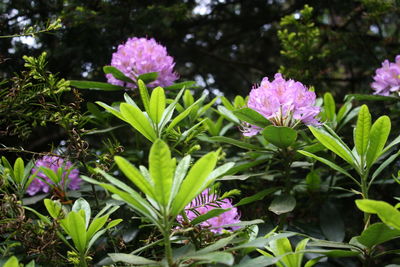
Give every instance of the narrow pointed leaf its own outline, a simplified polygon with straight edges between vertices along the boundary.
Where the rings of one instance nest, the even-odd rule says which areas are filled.
[[[252,109],[248,108],[243,108],[238,110],[233,111],[234,115],[241,120],[260,127],[263,128],[271,124],[272,123],[268,120],[262,115],[256,111]]]
[[[368,144],[371,125],[371,115],[368,109],[368,105],[363,105],[360,110],[358,115],[357,124],[355,130],[355,143],[356,149],[359,155],[362,157],[364,156],[367,150]]]
[[[21,183],[24,177],[24,163],[22,159],[23,158],[18,157],[14,164],[14,178],[17,183]]]
[[[139,79],[143,81],[146,84],[148,84],[154,81],[159,77],[158,72],[151,72],[147,73],[139,75],[137,79],[139,80]]]
[[[157,135],[154,129],[147,118],[146,117],[141,110],[128,104],[124,103],[122,103],[120,107],[122,115],[127,122],[149,140],[153,142],[157,137]]]
[[[112,66],[105,66],[104,65],[103,70],[105,74],[110,74],[115,78],[121,81],[127,82],[128,83],[133,83],[133,84],[137,83],[128,77],[118,69]]]
[[[369,139],[369,145],[367,151],[366,158],[367,166],[369,167],[373,165],[376,161],[382,154],[383,149],[389,135],[391,127],[391,123],[388,116],[382,116],[375,121],[371,128]]]
[[[143,104],[144,108],[145,106],[145,110],[149,115],[150,109],[150,104],[149,106],[150,100],[148,99],[150,99],[149,95],[148,90],[145,84],[142,80],[139,79],[138,81],[138,85],[139,91]]]
[[[72,86],[81,89],[97,90],[106,91],[120,91],[125,90],[125,87],[121,86],[113,85],[108,83],[91,81],[84,81],[74,80],[70,80],[69,82],[71,87]]]
[[[171,215],[176,216],[183,210],[185,206],[204,190],[207,185],[207,178],[214,168],[216,164],[217,160],[217,152],[211,152],[198,160],[189,171],[188,175],[184,180],[172,204],[172,208]]]
[[[119,110],[116,109],[102,102],[98,101],[95,103],[99,105],[115,116],[124,121],[126,121],[124,117]]]
[[[165,95],[163,88],[159,87],[157,87],[152,92],[149,104],[149,115],[155,124],[157,124],[161,121],[166,104],[166,100]]]
[[[150,175],[154,183],[154,194],[159,203],[165,207],[168,205],[169,199],[171,192],[174,168],[174,162],[171,158],[171,153],[169,148],[167,144],[160,139],[158,139],[152,146],[150,150],[149,159],[149,169]]]

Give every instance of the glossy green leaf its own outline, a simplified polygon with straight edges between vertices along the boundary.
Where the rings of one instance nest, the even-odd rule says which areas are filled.
[[[326,117],[329,121],[333,121],[335,119],[336,109],[335,102],[333,97],[331,93],[328,92],[324,94],[324,113]]]
[[[19,267],[19,262],[17,257],[13,256],[12,256],[4,263],[3,267]]]
[[[107,221],[109,216],[107,215],[103,215],[105,216],[99,217],[93,220],[89,227],[87,231],[87,242],[89,243],[90,239],[91,240],[95,233],[96,233],[104,226]]]
[[[168,206],[169,205],[170,205],[174,199],[179,190],[183,180],[185,177],[189,168],[191,159],[190,155],[188,155],[183,158],[180,161],[175,170],[175,172],[172,183],[170,198]]]
[[[287,195],[282,195],[275,197],[271,203],[268,209],[272,212],[278,215],[286,213],[293,211],[296,205],[296,200],[293,196]]]
[[[49,199],[45,199],[44,202],[46,208],[51,217],[55,219],[59,218],[61,214],[62,208],[60,203]]]
[[[139,79],[138,82],[138,87],[139,91],[142,101],[144,108],[148,115],[150,112],[150,98],[148,90],[145,84],[142,80]]]
[[[369,248],[373,248],[372,247],[393,239],[395,238],[399,238],[400,236],[400,230],[396,229],[393,229],[382,223],[376,223],[371,225],[366,229],[362,232],[362,233],[357,239],[361,244]]]
[[[297,138],[297,134],[296,130],[293,129],[288,127],[270,125],[265,128],[262,132],[263,135],[266,140],[272,144],[280,148],[287,148],[295,142]]]
[[[157,124],[161,121],[165,109],[166,103],[166,99],[164,91],[164,89],[160,87],[156,87],[152,92],[149,104],[149,115],[153,122]]]
[[[17,183],[21,183],[24,177],[24,163],[22,159],[23,158],[18,157],[14,164],[14,179]]]
[[[115,116],[124,121],[125,121],[125,119],[123,115],[122,115],[120,111],[102,102],[98,101],[95,103],[99,105]]]
[[[309,126],[309,128],[316,139],[323,145],[328,149],[330,150],[339,156],[353,166],[356,165],[356,160],[352,154],[351,150],[340,140],[339,140],[334,136],[330,133],[326,131],[321,128],[317,128],[312,126]]]
[[[124,103],[123,102],[120,106],[121,112],[125,120],[134,128],[138,131],[149,140],[153,142],[157,139],[157,135],[154,129],[145,115],[143,114],[141,110],[128,104]]]
[[[271,194],[277,191],[279,189],[275,187],[271,188],[265,189],[253,195],[242,199],[235,205],[234,206],[236,207],[244,205],[255,202],[256,201],[261,200],[266,196]]]
[[[79,212],[79,210],[84,210],[85,214],[85,228],[87,228],[89,224],[91,217],[91,209],[89,204],[85,199],[81,198],[78,198],[74,203],[73,208],[72,206],[72,211]]]
[[[151,72],[147,73],[139,75],[137,79],[140,80],[141,80],[146,84],[148,84],[156,80],[158,77],[159,76],[157,72]]]
[[[400,211],[395,208],[389,204],[383,201],[379,201],[367,199],[363,199],[361,200],[357,200],[355,201],[358,208],[364,212],[372,214],[377,214],[380,219],[386,224],[398,230],[400,230]]]
[[[229,121],[230,121],[236,124],[240,124],[240,120],[234,115],[233,111],[228,109],[224,106],[220,105],[219,104],[217,108],[219,113],[219,114],[225,118]]]
[[[198,261],[204,263],[219,263],[231,266],[234,262],[234,258],[232,254],[231,253],[223,252],[209,252],[211,253],[203,254],[198,254],[198,253],[186,257],[182,259],[185,260],[193,260]]]
[[[91,81],[86,81],[70,80],[69,82],[71,87],[72,86],[81,89],[97,90],[106,91],[120,91],[125,90],[125,87],[121,86],[113,85],[108,83]]]
[[[175,167],[175,161],[171,159],[171,154],[170,150],[168,146],[165,142],[160,139],[157,139],[152,146],[150,150],[149,159],[149,169],[150,175],[154,183],[154,195],[158,202],[165,207],[168,205],[170,197]]]
[[[271,124],[272,123],[268,120],[262,115],[256,111],[252,109],[248,108],[243,108],[233,111],[234,115],[241,120],[246,122],[260,127],[263,128]]]
[[[375,101],[398,101],[398,98],[389,96],[376,95],[370,94],[350,94],[346,95],[346,98],[351,97],[352,97],[357,100]]]
[[[369,145],[367,151],[366,158],[367,166],[369,167],[373,165],[376,161],[382,154],[383,149],[389,135],[391,127],[391,123],[388,116],[382,116],[375,121],[371,128],[369,139]]]
[[[194,81],[183,81],[185,82],[176,83],[170,86],[163,88],[167,91],[168,90],[181,90],[183,88],[190,88],[195,87],[196,82]]]
[[[153,185],[147,180],[145,178],[140,172],[137,168],[130,163],[124,158],[119,156],[115,156],[114,159],[115,163],[117,164],[119,168],[129,180],[133,183],[144,193],[149,196],[153,198],[155,198],[155,193],[153,187]]]
[[[86,231],[85,222],[83,216],[78,212],[71,211],[67,216],[66,218],[61,220],[60,223],[63,228],[72,239],[75,246],[80,253],[81,253],[85,252],[86,246],[87,245],[86,240]]]
[[[208,186],[207,181],[208,176],[214,168],[216,164],[218,155],[217,152],[210,152],[198,160],[189,171],[180,188],[172,204],[172,208],[171,215],[174,216],[178,215],[190,201],[191,201],[199,194]]]
[[[360,110],[358,115],[357,124],[355,130],[355,146],[358,153],[362,158],[366,153],[368,145],[371,126],[371,115],[370,113],[367,105],[363,105]]]
[[[150,265],[154,266],[157,265],[158,267],[158,263],[155,261],[139,256],[133,255],[134,254],[115,253],[109,253],[110,258],[115,262],[122,262],[130,264],[139,265]]]
[[[103,70],[105,74],[110,74],[115,78],[121,81],[125,81],[124,82],[136,84],[136,82],[131,79],[123,74],[120,70],[112,66],[105,66],[104,65]]]
[[[191,222],[192,225],[196,225],[201,223],[211,218],[216,217],[224,213],[225,212],[230,210],[229,208],[227,209],[220,208],[216,208],[212,209],[204,214],[202,214],[193,219]]]
[[[244,142],[239,140],[223,136],[215,136],[209,138],[210,140],[220,142],[229,144],[242,148],[250,150],[260,150],[264,147],[254,145],[249,143]]]

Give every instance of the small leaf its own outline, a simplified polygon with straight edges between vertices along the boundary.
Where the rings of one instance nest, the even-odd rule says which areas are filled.
[[[163,88],[159,87],[157,87],[152,92],[149,104],[149,115],[155,124],[157,124],[161,121],[166,104],[166,100]]]
[[[98,90],[105,91],[118,91],[125,90],[125,87],[114,85],[108,83],[89,81],[84,81],[70,80],[70,85],[77,88],[82,89]]]
[[[216,217],[224,213],[225,212],[230,210],[230,208],[226,209],[219,208],[215,208],[213,209],[212,209],[206,213],[198,216],[191,221],[192,226],[193,225],[196,225],[201,223],[211,218]]]
[[[149,140],[153,142],[157,139],[157,135],[154,129],[146,117],[142,112],[141,110],[128,104],[124,103],[122,103],[120,107],[122,115],[127,122]]]
[[[287,148],[295,142],[297,138],[297,133],[294,129],[287,127],[270,125],[265,128],[262,132],[263,135],[266,140],[272,144],[280,148]]]
[[[256,194],[249,197],[246,197],[242,199],[235,205],[234,206],[236,207],[244,205],[255,202],[256,201],[261,200],[266,196],[275,192],[279,189],[277,188],[269,188],[256,193]]]
[[[85,220],[86,230],[88,226],[91,218],[91,209],[89,203],[84,199],[82,198],[78,198],[74,203],[73,208],[72,206],[72,211],[79,212],[79,210],[84,210],[85,212]]]
[[[400,230],[394,229],[389,228],[388,226],[382,223],[376,223],[371,225],[366,229],[362,232],[362,233],[357,239],[361,244],[369,248],[373,248],[372,247],[380,244],[390,240],[396,238],[400,237]]]
[[[190,88],[195,87],[193,86],[197,83],[193,81],[183,81],[185,82],[176,83],[170,86],[163,88],[167,91],[168,90],[181,90],[183,88]]]
[[[151,72],[147,73],[139,75],[137,79],[140,80],[141,80],[146,84],[148,84],[154,81],[158,78],[158,73],[156,72]]]
[[[383,149],[389,135],[391,127],[391,122],[388,116],[382,116],[375,121],[371,128],[369,139],[369,145],[367,151],[366,157],[367,167],[371,167],[382,154]]]
[[[62,208],[60,203],[49,199],[45,199],[44,202],[46,208],[51,217],[55,219],[59,218],[61,214]]]
[[[116,253],[109,253],[110,258],[115,262],[122,262],[130,264],[139,265],[158,265],[157,262],[143,257],[130,254]]]
[[[24,177],[24,163],[22,159],[23,158],[18,157],[14,164],[14,179],[17,183],[21,183]]]
[[[139,92],[142,100],[143,105],[148,115],[150,112],[150,107],[149,105],[150,103],[148,90],[145,84],[142,80],[139,79],[137,83],[138,83]]]
[[[324,113],[326,117],[329,121],[334,121],[336,112],[336,108],[334,99],[331,93],[328,92],[324,94]]]
[[[271,122],[262,115],[256,111],[252,109],[248,108],[244,108],[237,110],[233,111],[234,115],[241,120],[246,122],[260,127],[263,128],[269,125],[271,125]]]
[[[289,195],[281,195],[274,198],[269,207],[269,210],[274,213],[278,215],[286,213],[293,211],[296,205],[296,201],[294,197]]]
[[[128,77],[118,69],[112,66],[104,66],[103,69],[104,73],[107,74],[112,74],[113,77],[121,81],[125,81],[124,82],[136,84],[137,83]]]
[[[367,150],[368,144],[371,125],[371,115],[368,109],[368,105],[363,105],[360,110],[358,115],[357,124],[355,130],[355,143],[356,149],[358,153],[363,158]]]
[[[220,142],[226,143],[242,148],[250,150],[257,150],[255,151],[262,149],[262,147],[250,144],[251,143],[248,143],[231,138],[222,136],[215,136],[209,138],[210,140]]]

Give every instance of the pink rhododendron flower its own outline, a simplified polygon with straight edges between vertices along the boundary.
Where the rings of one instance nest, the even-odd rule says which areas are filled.
[[[374,82],[370,85],[375,91],[374,95],[375,94],[387,96],[392,92],[398,92],[400,88],[400,55],[396,55],[395,63],[390,62],[386,60],[382,63],[382,67],[377,69],[373,78]]]
[[[267,77],[263,79],[259,87],[255,87],[251,90],[247,106],[261,114],[273,124],[279,126],[295,127],[300,121],[307,125],[318,125],[319,123],[316,117],[320,113],[320,108],[315,106],[316,95],[313,91],[309,91],[302,83],[291,80],[285,80],[280,73],[276,73],[273,81],[269,81]],[[257,134],[262,128],[252,125],[246,124],[242,126],[242,131],[245,136],[252,136]]]
[[[27,189],[27,193],[32,196],[41,191],[47,194],[50,190],[50,186],[40,179],[41,178],[45,180],[50,184],[54,184],[44,173],[40,171],[36,173],[40,167],[45,167],[50,169],[57,173],[58,169],[61,168],[63,169],[63,179],[61,183],[64,184],[64,182],[68,183],[68,188],[72,190],[77,190],[80,186],[81,180],[79,176],[79,169],[72,169],[72,163],[69,161],[64,162],[64,159],[57,156],[44,156],[44,157],[36,161],[35,166],[30,173],[34,174],[35,172],[37,177],[33,179],[33,180]]]
[[[169,56],[165,47],[157,43],[154,39],[140,38],[133,37],[135,38],[129,38],[126,43],[118,46],[117,52],[113,53],[112,58],[111,65],[115,67],[119,70],[126,76],[134,80],[140,75],[151,72],[158,72],[158,79],[148,85],[154,87],[160,86],[165,87],[173,84],[174,81],[178,79],[178,74],[173,71],[175,64],[173,58]],[[106,75],[109,83],[116,85],[125,86],[131,88],[137,88],[136,84],[128,83],[115,79],[111,73]]]
[[[205,214],[211,210],[216,208],[231,209],[223,213],[218,216],[211,218],[199,224],[203,228],[211,228],[210,231],[217,233],[221,233],[225,229],[224,225],[239,223],[240,221],[240,215],[238,212],[237,208],[233,206],[230,199],[217,200],[218,196],[214,194],[210,194],[209,189],[206,189],[195,199],[185,207],[185,213],[189,220],[191,221],[200,215]],[[177,220],[182,223],[183,219],[181,215],[177,215]],[[240,228],[241,227],[229,227],[233,230]]]

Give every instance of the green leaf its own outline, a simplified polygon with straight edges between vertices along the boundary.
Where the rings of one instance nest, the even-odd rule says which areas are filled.
[[[72,206],[72,211],[79,212],[79,210],[84,210],[85,214],[85,220],[86,230],[88,226],[91,218],[91,209],[89,204],[85,199],[81,198],[78,198],[74,203],[73,208]]]
[[[306,182],[308,190],[315,191],[319,189],[321,184],[321,178],[319,172],[315,170],[314,170],[310,172],[309,172],[306,177]]]
[[[282,195],[275,197],[271,203],[268,209],[272,212],[278,215],[286,213],[293,211],[296,205],[296,200],[293,196],[287,195]]]
[[[198,216],[191,221],[192,226],[193,225],[196,225],[205,221],[211,218],[216,217],[224,213],[225,212],[230,210],[230,208],[226,209],[220,208],[215,208],[213,209],[212,209],[206,213]]]
[[[118,253],[110,253],[108,254],[113,261],[114,262],[122,262],[135,265],[157,265],[159,264],[155,261],[142,257],[130,254]]]
[[[61,214],[62,208],[60,203],[49,199],[45,199],[44,202],[46,208],[51,217],[55,219],[59,218]]]
[[[316,128],[312,126],[308,126],[314,136],[320,143],[333,152],[349,163],[350,165],[355,166],[357,162],[348,146],[343,143],[344,142],[339,139],[338,139],[330,133],[326,131],[321,128]]]
[[[248,108],[243,108],[238,110],[232,111],[235,116],[241,120],[260,127],[263,128],[269,125],[271,125],[271,122],[262,115],[256,111],[252,109]]]
[[[141,110],[128,104],[124,103],[123,102],[120,106],[121,112],[125,120],[134,128],[138,131],[149,140],[152,142],[156,140],[157,138],[157,134],[145,115],[143,114]]]
[[[327,238],[327,239],[331,241],[342,242],[345,237],[345,232],[344,223],[340,213],[332,202],[326,202],[322,207],[319,214],[320,222],[320,226],[323,233]]]
[[[210,137],[209,139],[213,141],[221,142],[231,144],[238,147],[250,150],[255,150],[257,151],[262,149],[262,147],[250,144],[251,143],[248,143],[231,138],[222,136],[216,136],[214,137]]]
[[[256,220],[246,221],[242,221],[238,223],[230,224],[223,225],[222,227],[238,227],[240,228],[253,225],[258,224],[264,223],[264,221],[260,219],[254,219]],[[216,227],[211,227],[214,228],[218,228],[222,226],[218,226]]]
[[[107,74],[112,74],[113,77],[121,81],[125,81],[124,82],[136,84],[137,83],[128,77],[118,69],[112,66],[104,66],[103,69],[104,73]]]
[[[194,81],[183,81],[185,82],[176,83],[170,86],[164,88],[166,91],[171,90],[179,90],[183,88],[190,88],[195,87],[193,86],[197,83]]]
[[[270,125],[265,128],[262,132],[263,135],[266,140],[272,144],[280,148],[287,148],[295,142],[297,138],[297,133],[294,129],[287,127]]]
[[[400,100],[396,97],[386,96],[367,94],[348,94],[345,99],[352,97],[357,100],[377,101],[396,101]]]
[[[367,167],[371,167],[382,154],[383,149],[389,135],[391,127],[391,123],[388,116],[382,116],[375,121],[371,128],[369,139],[369,145],[367,151],[366,157]]]
[[[81,89],[99,90],[104,91],[118,91],[125,90],[125,87],[114,85],[107,83],[102,82],[86,81],[70,80],[69,82],[71,86]]]
[[[154,195],[161,206],[167,207],[170,197],[172,185],[175,166],[175,161],[171,159],[171,153],[169,148],[167,144],[160,139],[157,139],[152,146],[150,150],[149,159],[149,170],[151,178],[154,182]]]
[[[379,166],[373,174],[371,180],[370,179],[370,184],[374,181],[383,170],[384,169],[396,159],[400,154],[400,149],[398,152],[392,155],[388,158],[381,164]]]
[[[134,166],[128,161],[124,158],[119,156],[115,156],[114,159],[115,163],[117,164],[119,168],[129,180],[137,186],[142,192],[151,197],[154,198],[156,197],[153,187],[153,185],[149,183],[136,167]]]
[[[361,244],[369,248],[371,248],[375,246],[390,240],[400,237],[400,230],[394,229],[389,228],[388,226],[382,223],[376,223],[371,225],[366,229],[362,232],[362,233],[357,239]]]
[[[214,168],[216,164],[218,156],[217,152],[210,152],[198,160],[189,171],[188,175],[184,180],[172,204],[171,216],[177,216],[184,208],[187,204],[191,201],[199,194],[208,186],[207,181],[208,176]]]
[[[261,200],[266,196],[271,194],[277,191],[279,189],[277,188],[269,188],[264,190],[263,190],[249,197],[246,197],[242,199],[235,205],[234,206],[236,207],[244,205],[255,202],[256,201]]]
[[[124,117],[119,110],[116,109],[102,102],[98,101],[96,103],[118,118],[124,121],[126,121]]]
[[[88,244],[94,235],[96,233],[104,226],[108,219],[109,215],[104,215],[104,216],[94,219],[90,225],[87,232],[87,242]]]
[[[72,211],[67,215],[67,217],[66,218],[61,220],[60,223],[63,228],[72,239],[74,243],[75,246],[80,253],[84,253],[85,252],[87,243],[86,242],[86,230],[84,218],[82,217],[80,213]]]
[[[234,258],[232,254],[231,253],[223,252],[210,252],[212,253],[202,254],[204,255],[200,254],[197,253],[193,255],[183,258],[184,261],[191,260],[199,261],[199,263],[197,264],[204,263],[219,263],[231,266],[234,262]]]
[[[324,94],[324,113],[326,117],[329,121],[334,121],[336,112],[336,108],[334,99],[331,93],[328,92]]]
[[[313,250],[308,249],[303,251],[305,253],[309,253],[322,254],[328,257],[336,258],[349,257],[354,257],[360,255],[360,252],[358,251],[339,250],[334,250],[336,249],[331,250],[317,249],[311,249]]]
[[[352,179],[355,183],[361,186],[359,182],[344,169],[332,162],[322,157],[316,156],[316,155],[303,150],[298,150],[297,152],[304,155],[315,159],[327,165],[333,169],[347,176]]]
[[[109,222],[106,228],[109,229],[114,227],[121,223],[123,220],[124,219],[114,219],[116,220],[111,220],[113,221]]]
[[[217,108],[219,113],[219,114],[229,121],[234,122],[236,124],[240,124],[240,120],[233,114],[232,110],[227,109],[225,106],[220,105],[219,104]]]
[[[355,140],[354,140],[357,152],[363,158],[367,150],[371,125],[371,115],[370,113],[367,105],[363,105],[360,110],[358,115],[357,124],[355,130]]]
[[[177,167],[176,166],[174,177],[172,183],[170,198],[168,206],[169,205],[170,205],[178,192],[183,180],[185,177],[188,169],[190,165],[190,161],[191,159],[190,155],[188,155],[183,158],[180,161]]]
[[[151,95],[149,106],[149,115],[153,122],[157,124],[161,121],[166,104],[166,100],[163,88],[159,87],[158,87],[153,90],[153,91]]]
[[[138,81],[138,85],[139,91],[142,101],[144,108],[148,115],[150,112],[150,106],[149,93],[147,88],[145,84],[142,80],[139,79]]]
[[[158,73],[156,72],[151,72],[147,73],[139,75],[137,79],[140,80],[141,80],[146,84],[148,84],[154,81],[158,78]]]
[[[24,177],[24,163],[22,159],[23,158],[18,157],[14,164],[14,180],[19,184],[20,184]]]
[[[17,257],[13,256],[12,256],[4,263],[3,267],[19,267],[19,262]]]
[[[185,90],[183,97],[184,107],[187,108],[193,104],[194,102],[194,98],[190,91],[191,90]]]
[[[377,214],[380,219],[386,224],[398,230],[400,230],[400,211],[399,211],[395,208],[389,204],[383,201],[379,201],[367,199],[363,199],[361,200],[357,200],[355,201],[358,208],[364,212],[373,214]]]

